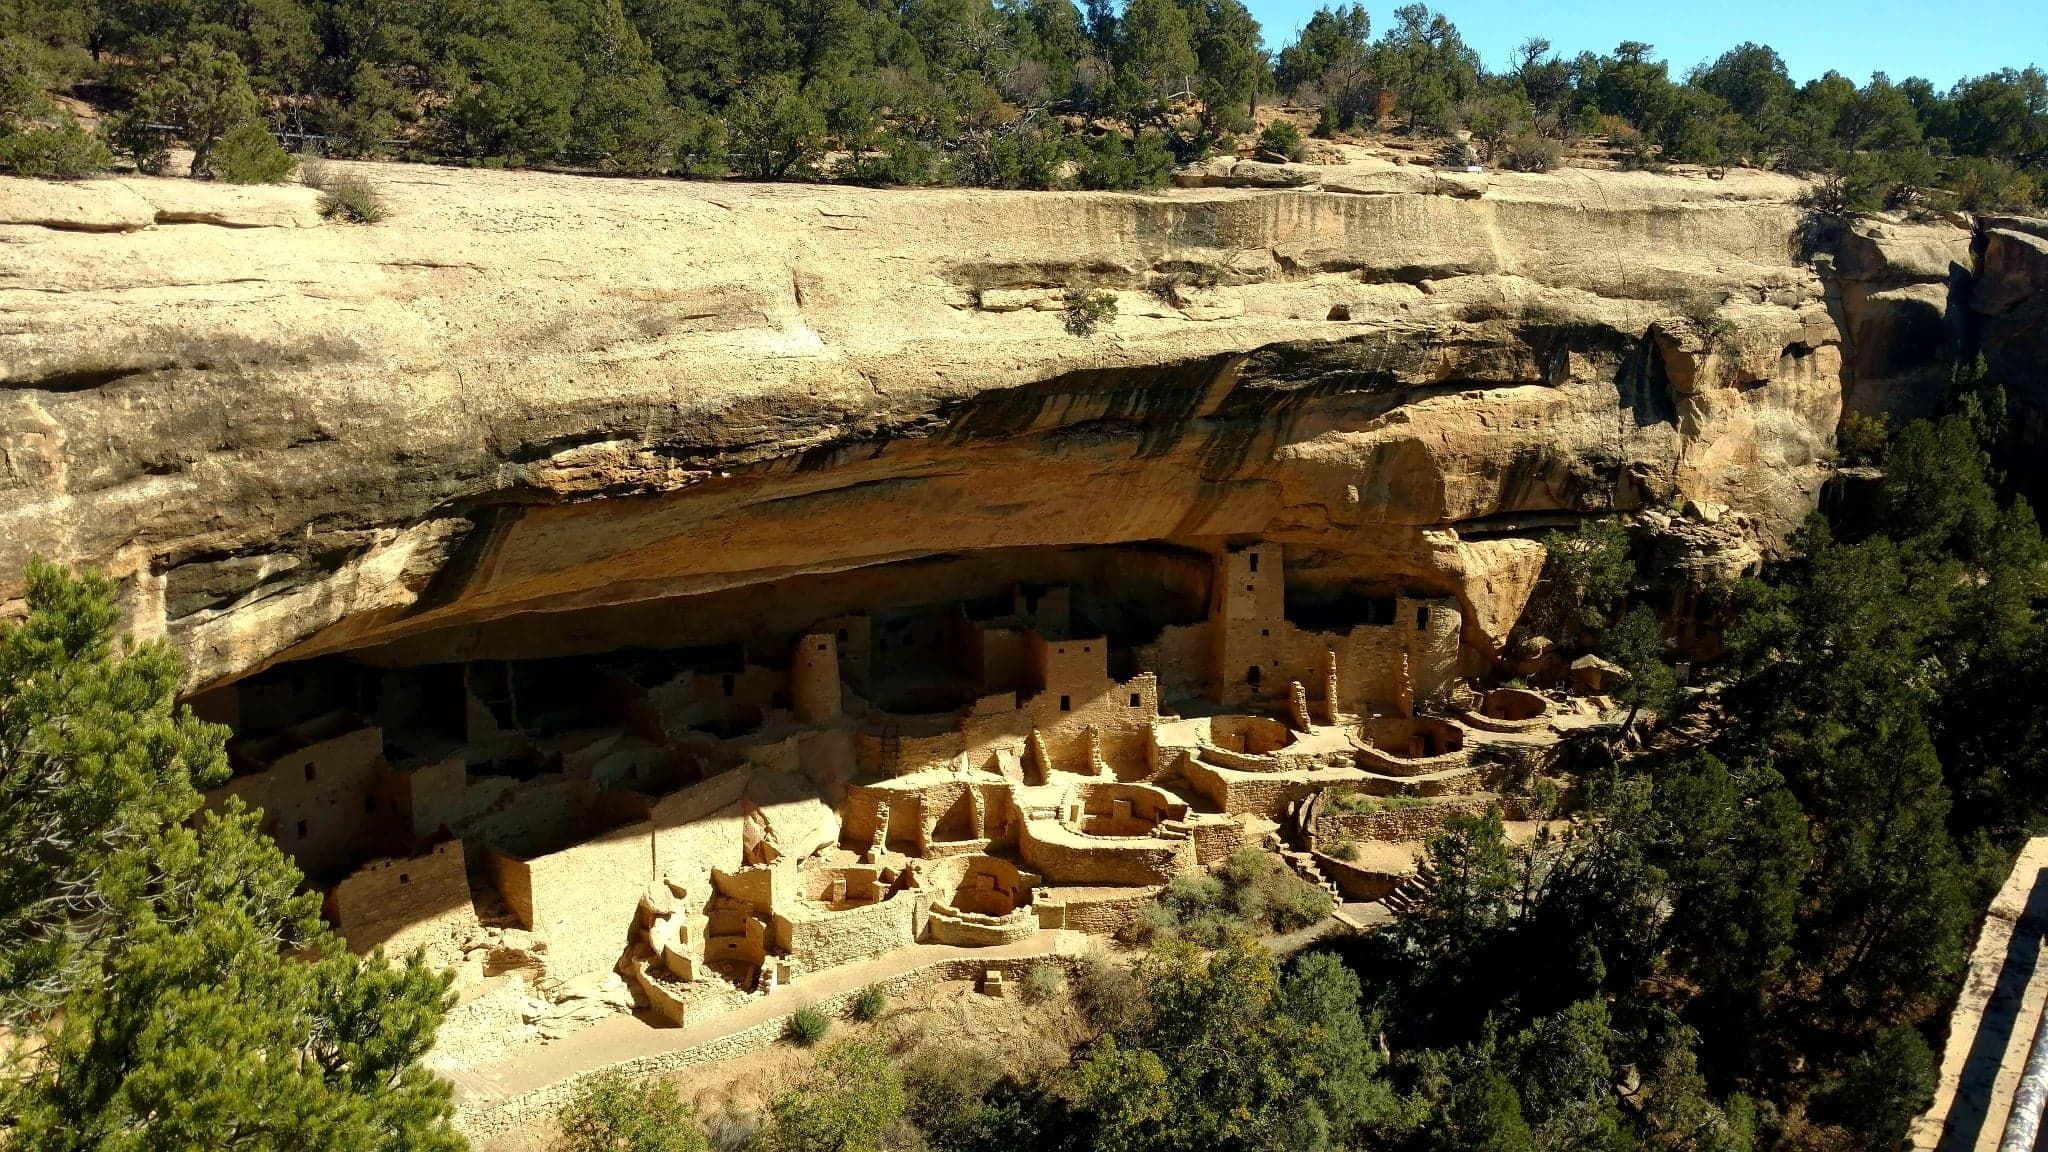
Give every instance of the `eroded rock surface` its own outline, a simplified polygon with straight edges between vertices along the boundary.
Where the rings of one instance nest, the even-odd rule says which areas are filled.
[[[2048,467],[2043,466],[2040,449],[2048,440],[2048,219],[1993,215],[1982,220],[1978,238],[1979,272],[1971,301],[1982,349],[1991,378],[2002,383],[2014,401],[2019,421],[2015,458],[2006,462],[2009,468],[2032,487],[2037,497],[2048,483]]]
[[[276,660],[426,636],[470,637],[497,620],[747,586],[780,577],[1002,547],[1265,539],[1287,548],[1291,586],[1376,579],[1459,599],[1473,649],[1499,646],[1542,566],[1531,532],[1611,509],[1714,507],[1731,565],[1753,560],[1812,508],[1843,396],[1843,336],[1816,275],[1796,252],[1798,184],[1760,173],[1698,178],[1586,172],[1446,176],[1388,165],[1331,167],[1314,188],[1181,189],[1156,195],[1013,193],[623,181],[369,165],[393,216],[370,228],[317,222],[305,189],[237,191],[142,179],[55,185],[0,180],[0,599],[18,596],[28,555],[102,564],[127,580],[135,621],[185,652],[193,687],[232,678]],[[1092,337],[1067,333],[1058,305],[1069,287],[1114,291],[1119,316]],[[1913,294],[1934,283],[1947,238],[1915,244]]]

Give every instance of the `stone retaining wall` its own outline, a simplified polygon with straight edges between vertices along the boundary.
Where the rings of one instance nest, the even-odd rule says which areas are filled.
[[[835,1016],[844,1016],[866,987],[846,990],[802,1005],[792,1001],[791,1011],[750,1027],[694,1046],[670,1050],[594,1068],[550,1085],[491,1105],[479,1112],[457,1111],[454,1126],[474,1142],[560,1108],[581,1082],[602,1072],[619,1072],[632,1076],[647,1076],[684,1069],[743,1055],[772,1045],[785,1036],[792,1016],[807,1007]],[[978,979],[986,970],[1001,970],[1007,981],[1015,981],[1029,966],[1046,961],[1061,965],[1070,980],[1078,976],[1081,960],[1048,952],[1043,955],[984,960],[972,958],[942,960],[874,983],[892,997],[934,980]]]
[[[1498,804],[1507,820],[1527,819],[1526,807],[1519,799],[1485,795],[1463,796],[1415,807],[1366,813],[1337,812],[1325,807],[1316,816],[1314,826],[1315,844],[1323,849],[1343,839],[1360,842],[1421,840],[1439,829],[1449,817],[1479,815]]]
[[[1342,860],[1322,852],[1316,852],[1315,862],[1348,901],[1367,902],[1382,900],[1396,889],[1408,873],[1395,873]]]

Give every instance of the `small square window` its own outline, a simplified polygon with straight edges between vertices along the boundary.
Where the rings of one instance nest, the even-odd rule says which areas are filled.
[[[1426,630],[1429,624],[1429,607],[1425,605],[1417,608],[1416,617],[1416,626],[1418,630]]]
[[[1255,591],[1254,585],[1250,584],[1245,585],[1245,590],[1247,593],[1251,593]]]
[[[1249,570],[1254,573],[1258,572],[1259,556],[1255,551],[1249,555]]]
[[[821,641],[817,645],[817,651],[824,652],[828,650],[828,642]]]
[[[1061,695],[1059,704],[1060,711],[1065,712],[1071,711],[1071,701],[1070,697],[1066,695]]]
[[[1261,637],[1270,637],[1270,629],[1261,629]]]
[[[398,878],[399,884],[409,884],[409,874],[405,873],[400,873]]]
[[[1129,698],[1129,706],[1135,708],[1142,706],[1142,698],[1140,693],[1132,693]]]

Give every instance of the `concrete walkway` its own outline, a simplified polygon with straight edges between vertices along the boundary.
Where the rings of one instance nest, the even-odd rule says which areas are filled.
[[[2048,966],[2042,953],[2048,927],[2048,837],[2031,839],[2021,852],[2008,879],[1990,907],[1950,1020],[1934,1106],[1913,1124],[1909,1137],[1914,1152],[1990,1152],[1998,1147],[2018,1083],[2048,1000]]]
[[[706,1045],[790,1015],[803,1008],[938,965],[963,961],[991,963],[1084,953],[1090,945],[1082,934],[1057,930],[1043,930],[1015,944],[978,948],[922,944],[897,950],[875,959],[799,978],[724,1015],[684,1028],[662,1027],[630,1015],[612,1016],[555,1041],[522,1045],[474,1067],[442,1072],[453,1084],[459,1114],[476,1115],[603,1068]]]

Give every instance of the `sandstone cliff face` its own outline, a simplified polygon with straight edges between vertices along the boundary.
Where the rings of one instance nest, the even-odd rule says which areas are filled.
[[[0,600],[17,596],[29,554],[104,565],[126,580],[135,623],[182,649],[195,687],[292,657],[433,635],[455,646],[559,613],[981,548],[1268,538],[1287,546],[1291,581],[1387,580],[1460,598],[1475,652],[1502,641],[1542,564],[1534,529],[1607,509],[1704,508],[1721,559],[1738,566],[1770,546],[1813,505],[1844,393],[1842,303],[1795,254],[1797,183],[1739,172],[1723,180],[1589,172],[1447,178],[1396,167],[1332,169],[1315,189],[1184,189],[1143,196],[633,182],[376,165],[394,217],[370,228],[321,223],[305,189],[233,190],[142,178],[60,186],[0,180]],[[1119,317],[1094,337],[1067,334],[1057,308],[1069,285],[1115,291]]]
[[[2044,463],[2041,448],[2048,443],[2048,219],[1994,216],[1982,219],[1976,242],[1978,269],[1970,302],[1978,346],[1982,349],[1991,378],[2005,385],[2018,417],[2013,458],[2003,463],[2031,487],[2037,502],[2048,492],[2048,463]]]

